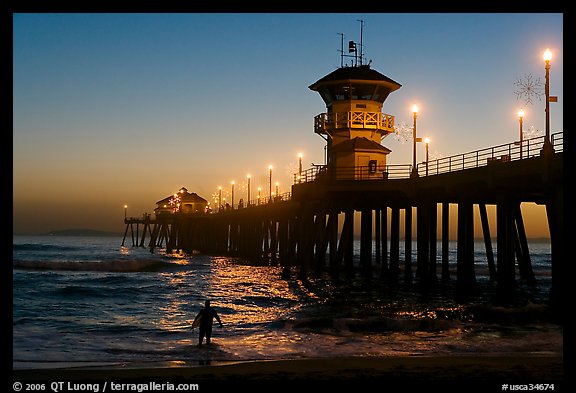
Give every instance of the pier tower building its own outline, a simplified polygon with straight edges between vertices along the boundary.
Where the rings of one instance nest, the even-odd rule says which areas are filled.
[[[330,73],[308,87],[312,90],[318,92],[326,104],[326,113],[321,113],[314,118],[314,131],[326,140],[326,170],[334,178],[355,180],[387,177],[386,156],[392,151],[381,144],[382,140],[394,131],[394,116],[382,112],[383,103],[390,93],[400,88],[402,85],[370,67],[370,63],[364,65],[363,44],[349,41],[349,52],[355,55],[345,55],[341,50],[342,56],[355,58],[350,66],[341,61],[341,67]]]

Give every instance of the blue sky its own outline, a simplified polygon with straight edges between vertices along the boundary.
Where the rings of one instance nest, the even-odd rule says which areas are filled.
[[[430,152],[436,156],[448,156],[517,140],[519,131],[517,111],[525,109],[524,127],[544,132],[544,100],[527,105],[516,97],[514,82],[529,75],[544,82],[543,52],[548,46],[554,55],[551,62],[551,93],[560,99],[551,105],[551,133],[563,130],[563,15],[559,13],[335,14],[125,14],[25,13],[13,15],[13,161],[14,233],[28,233],[75,227],[122,230],[123,206],[128,203],[131,215],[153,211],[154,203],[184,186],[209,200],[220,186],[227,189],[233,179],[239,188],[249,172],[255,187],[266,180],[270,163],[274,166],[274,181],[280,181],[280,192],[289,191],[298,153],[302,151],[304,167],[322,163],[324,140],[313,132],[313,117],[326,109],[320,96],[307,87],[340,66],[340,32],[347,40],[360,41],[360,19],[364,21],[365,53],[373,68],[403,85],[388,97],[382,111],[395,116],[397,124],[412,123],[411,104],[419,104],[418,135],[431,137]],[[394,164],[411,163],[411,142],[403,142],[390,135],[382,143],[392,151],[387,162]],[[424,147],[418,146],[419,162],[424,156]]]

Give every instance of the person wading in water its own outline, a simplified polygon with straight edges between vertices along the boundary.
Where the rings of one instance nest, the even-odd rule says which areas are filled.
[[[196,316],[192,325],[194,327],[199,326],[199,346],[201,346],[203,342],[204,337],[206,337],[206,344],[210,344],[211,337],[214,317],[216,319],[221,327],[223,326],[219,316],[214,308],[210,307],[210,300],[206,300],[205,305]]]

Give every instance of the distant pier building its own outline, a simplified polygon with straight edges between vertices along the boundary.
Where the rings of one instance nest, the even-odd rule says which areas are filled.
[[[201,197],[195,193],[189,193],[186,187],[181,187],[178,192],[163,199],[156,202],[157,207],[154,210],[156,217],[168,214],[173,214],[178,212],[195,214],[206,213],[208,206],[208,201]]]

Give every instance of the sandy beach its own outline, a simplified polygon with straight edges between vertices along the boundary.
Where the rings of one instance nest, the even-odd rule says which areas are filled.
[[[410,356],[406,357],[363,357],[321,358],[263,361],[249,361],[227,364],[203,365],[185,365],[173,367],[128,366],[113,368],[82,368],[26,370],[13,370],[13,381],[67,381],[129,383],[169,382],[176,384],[184,382],[198,384],[199,390],[226,385],[238,388],[237,383],[249,383],[252,388],[272,386],[280,382],[292,387],[304,383],[319,383],[325,387],[338,388],[349,387],[359,383],[384,383],[388,386],[407,387],[442,387],[445,391],[451,388],[460,391],[502,391],[502,385],[532,384],[535,390],[543,390],[534,387],[542,383],[544,387],[554,384],[554,391],[560,391],[565,383],[563,373],[563,358],[555,356],[449,356],[445,357],[431,356]]]

